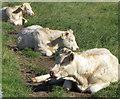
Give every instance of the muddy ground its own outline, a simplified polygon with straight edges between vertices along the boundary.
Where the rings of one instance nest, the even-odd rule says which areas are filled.
[[[53,67],[55,63],[54,61],[55,59],[55,55],[49,57],[45,56],[41,56],[40,58],[34,59],[32,60],[25,57],[21,52],[17,50],[16,45],[16,39],[14,39],[14,42],[10,43],[7,44],[8,48],[11,50],[13,50],[16,56],[20,67],[20,71],[19,71],[21,76],[22,76],[24,82],[23,83],[28,86],[30,86],[30,87],[32,90],[32,94],[29,96],[34,97],[48,97],[52,91],[52,86],[54,86],[47,83],[33,83],[31,80],[32,77],[39,76],[40,74],[40,73],[30,69],[29,66],[34,65],[32,66],[37,66],[37,68],[45,68],[49,70],[51,66],[52,67]],[[88,93],[81,93],[76,90],[75,87],[69,92],[68,93],[69,97],[91,97],[92,95]],[[17,26],[15,31],[11,31],[7,33],[11,36],[17,37],[18,32],[23,28],[25,27],[23,26]],[[22,67],[22,66],[27,66],[23,68]]]

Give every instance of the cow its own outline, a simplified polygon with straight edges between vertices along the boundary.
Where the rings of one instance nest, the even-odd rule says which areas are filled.
[[[64,85],[63,85],[66,89],[71,90],[72,86],[72,81],[74,81],[76,82],[78,87],[81,92],[86,92],[95,93],[100,90],[108,86],[109,86],[110,83],[118,81],[118,67],[120,71],[120,66],[118,62],[118,60],[108,49],[104,48],[96,48],[92,49],[82,52],[73,52],[69,49],[66,48],[62,49],[60,53],[56,58],[56,62],[55,66],[51,69],[50,74],[51,77],[59,79],[59,78],[63,78],[67,77],[69,79],[65,81]],[[120,75],[119,76],[120,78]]]
[[[37,25],[32,25],[32,26],[25,28],[18,33],[17,41],[16,42],[17,46],[20,50],[26,48],[32,48],[36,51],[40,52],[43,55],[50,56],[54,53],[60,48],[65,47],[69,48],[73,50],[79,50],[79,48],[75,40],[75,37],[72,30],[70,29],[66,31],[54,30],[47,28],[42,28],[41,26]]]
[[[28,21],[24,18],[22,17],[25,15],[27,15],[31,17],[34,15],[34,11],[33,13],[31,6],[30,7],[30,3],[24,3],[20,6],[9,7],[5,7],[1,9],[0,8],[0,13],[2,16],[1,15],[0,17],[2,17],[3,22],[4,21],[7,21],[14,25],[22,25]]]

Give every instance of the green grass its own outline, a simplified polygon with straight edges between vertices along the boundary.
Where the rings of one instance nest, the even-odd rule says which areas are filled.
[[[88,49],[95,48],[95,47],[100,48],[100,47],[109,49],[114,55],[118,57],[118,3],[92,3],[82,2],[62,3],[54,3],[46,2],[48,3],[42,2],[32,2],[31,4],[32,8],[35,13],[34,17],[29,17],[25,16],[25,17],[28,21],[29,22],[25,24],[25,26],[36,25],[40,25],[44,27],[48,27],[52,29],[66,30],[71,29],[74,31],[74,34],[76,38],[77,43],[80,49],[80,51],[83,51]],[[103,96],[106,97],[118,96],[120,92],[120,89],[117,88],[118,84],[120,84],[120,80],[119,82],[111,84],[110,86],[97,92],[94,96],[101,97]],[[9,78],[9,80],[4,79],[3,82],[8,83],[4,81],[6,80],[10,84],[3,84],[3,91],[5,94],[5,90],[12,90],[12,92],[7,92],[6,95],[7,97],[9,93],[14,94],[14,91],[10,88],[9,87],[13,82],[14,85],[14,81],[12,82]],[[10,31],[16,29],[16,27],[8,23],[4,22],[2,27],[4,32]],[[9,59],[13,58],[11,54],[13,52],[9,51],[5,46],[5,50],[3,47],[4,54],[2,55],[6,54],[6,57],[11,56]],[[27,51],[23,52],[25,56],[26,54],[28,58],[30,58],[32,53],[35,57],[38,55],[29,50],[27,53]],[[3,73],[4,74],[4,72],[9,74],[11,73],[8,69],[7,65],[9,64],[5,62],[4,64]],[[58,90],[57,92],[55,88],[52,93],[52,97],[57,97],[61,96],[61,91],[57,94]],[[5,41],[12,41],[12,37],[6,37],[9,35],[5,35],[3,39],[3,44],[4,42]],[[6,5],[11,6],[16,5],[16,3],[12,2],[11,2]],[[5,78],[9,75],[3,75],[3,78]],[[37,70],[37,68],[31,67],[32,69]],[[16,70],[12,72],[16,74]],[[16,89],[13,90],[15,90],[18,88],[15,85]],[[23,93],[25,92],[21,92],[21,94]],[[16,79],[15,77],[12,78]]]
[[[23,66],[24,70],[26,67],[29,68],[31,70],[38,72],[39,72],[40,75],[44,75],[49,73],[49,70],[43,67],[44,68],[39,68],[34,65],[29,65],[29,67],[27,66]]]
[[[13,30],[15,30],[17,28],[11,24],[6,22],[2,22],[2,31],[7,32]]]
[[[118,34],[117,36],[118,30],[118,4],[116,3],[79,3],[81,2],[73,3],[46,3],[40,2],[42,3],[32,3],[31,5],[35,14],[36,15],[31,18],[28,17],[29,22],[25,24],[25,26],[36,25],[40,25],[44,27],[48,27],[52,29],[67,30],[70,28],[74,31],[74,35],[76,36],[76,40],[81,51],[97,47],[103,47],[108,48],[111,52],[117,56],[118,44]],[[39,7],[37,6],[38,4],[39,6]],[[38,12],[39,10],[39,14]]]
[[[8,32],[12,30],[12,31],[16,29],[16,27],[8,23],[4,22],[2,24],[2,34],[3,32],[2,37],[2,91],[3,97],[28,97],[31,92],[31,89],[23,84],[23,80],[21,76],[20,75],[19,67],[17,58],[16,57],[13,52],[14,51],[9,50],[7,47],[8,43],[13,42],[13,40],[17,37],[11,36],[10,36],[6,33]]]
[[[8,50],[8,48],[7,47],[3,45],[2,52],[2,87],[3,97],[27,97],[30,92],[31,94],[31,92],[30,88],[24,85],[23,82],[23,81],[20,75],[19,68],[16,57],[14,56],[12,51]]]
[[[93,95],[93,96],[98,97],[120,97],[120,89],[119,84],[120,86],[120,80],[119,82],[113,83],[108,87],[101,90],[94,94]]]
[[[68,97],[68,94],[64,91],[63,87],[54,85],[52,89],[53,92],[50,94],[50,97],[52,98],[55,97],[53,98],[64,97]]]
[[[31,58],[40,58],[41,54],[38,52],[36,52],[29,48],[26,48],[21,51],[26,57]]]

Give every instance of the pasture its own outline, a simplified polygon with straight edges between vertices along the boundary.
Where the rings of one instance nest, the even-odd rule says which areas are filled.
[[[78,2],[66,3],[38,2],[32,2],[31,5],[33,10],[35,14],[33,17],[24,17],[29,21],[23,26],[14,26],[6,22],[2,22],[2,87],[3,97],[58,97],[111,97],[120,97],[120,89],[118,86],[120,82],[112,83],[109,87],[105,88],[94,94],[84,93],[79,93],[74,91],[68,92],[64,91],[62,87],[57,85],[50,85],[52,86],[47,85],[33,84],[30,79],[33,77],[44,74],[49,73],[49,68],[54,66],[54,55],[50,57],[41,56],[40,53],[32,51],[31,49],[25,49],[21,51],[19,51],[16,47],[16,42],[17,34],[22,28],[33,25],[39,25],[43,27],[47,27],[51,29],[65,30],[72,29],[76,38],[76,41],[80,49],[79,51],[84,51],[88,49],[96,48],[106,48],[110,50],[117,58],[118,56],[118,3],[96,3]],[[7,3],[3,2],[2,7],[7,6],[12,6],[22,4],[21,2],[11,2]]]

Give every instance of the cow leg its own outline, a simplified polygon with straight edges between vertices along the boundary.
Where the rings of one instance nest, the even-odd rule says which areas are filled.
[[[13,20],[13,16],[10,12],[7,16],[8,16],[8,22],[9,22],[14,25],[18,25],[18,20],[17,22],[14,18]]]
[[[29,22],[24,18],[22,18],[23,24]]]
[[[78,87],[83,91],[87,89],[88,87],[88,81],[86,77],[82,76],[78,75],[80,74],[75,74],[75,78],[79,83]]]
[[[68,80],[65,80],[63,86],[63,87],[66,91],[70,91],[72,87],[72,81]]]
[[[38,77],[32,78],[33,83],[34,82],[41,82],[47,80],[50,76],[50,74],[45,74],[47,75],[36,76]]]
[[[53,53],[49,50],[45,48],[41,48],[44,50],[39,49],[41,50],[38,50],[42,55],[51,56]]]
[[[20,20],[15,20],[11,19],[7,21],[14,25],[22,25],[22,21]]]
[[[95,93],[103,88],[107,87],[108,85],[109,87],[110,82],[105,82],[107,83],[103,82],[99,82],[95,84],[92,84],[85,90],[91,93]]]

